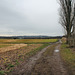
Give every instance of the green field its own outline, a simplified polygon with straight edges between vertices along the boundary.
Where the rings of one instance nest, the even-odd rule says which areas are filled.
[[[12,44],[17,43],[44,43],[57,42],[59,40],[57,39],[0,39],[0,43],[14,43]]]
[[[11,46],[11,44],[0,44],[0,48]]]

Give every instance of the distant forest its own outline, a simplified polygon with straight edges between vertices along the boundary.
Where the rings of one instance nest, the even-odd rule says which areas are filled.
[[[0,36],[0,39],[61,39],[63,37],[61,36]]]

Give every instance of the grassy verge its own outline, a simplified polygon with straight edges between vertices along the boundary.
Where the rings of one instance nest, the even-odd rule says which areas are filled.
[[[69,71],[71,75],[75,75],[75,53],[74,49],[68,47],[68,45],[64,44],[62,44],[61,47],[61,54],[63,61],[64,59],[65,64]]]
[[[39,51],[46,47],[47,46],[51,44],[43,44],[42,46],[37,48],[26,54],[27,57],[29,57],[35,54]]]

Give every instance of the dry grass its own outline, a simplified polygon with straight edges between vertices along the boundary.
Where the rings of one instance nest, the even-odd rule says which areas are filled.
[[[66,43],[67,40],[68,39],[64,37],[61,39],[63,43]]]
[[[3,46],[7,45],[5,46],[10,45],[8,47],[4,47],[0,48],[0,53],[12,50],[18,49],[22,47],[27,46],[27,44],[4,44],[6,45],[3,44]],[[10,46],[11,45],[13,46]]]

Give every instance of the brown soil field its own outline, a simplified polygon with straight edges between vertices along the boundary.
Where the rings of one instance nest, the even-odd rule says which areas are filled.
[[[9,75],[7,73],[12,71],[13,67],[19,65],[20,64],[28,58],[28,56],[26,54],[32,51],[34,51],[38,48],[42,46],[44,44],[27,44],[29,45],[25,44],[15,44],[15,45],[2,48],[0,48],[1,49],[0,54],[0,75]],[[3,50],[4,50],[4,51],[3,52]],[[5,74],[2,74],[3,73]]]

